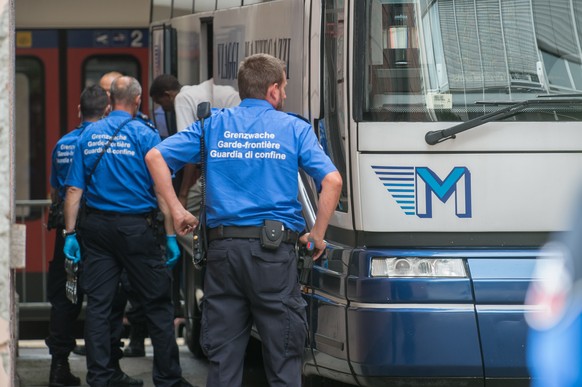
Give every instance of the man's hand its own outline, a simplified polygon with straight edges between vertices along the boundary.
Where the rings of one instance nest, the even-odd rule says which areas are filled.
[[[199,222],[197,218],[184,208],[180,206],[175,213],[172,213],[173,222],[174,228],[177,234],[183,236],[194,231],[194,229],[198,226]]]
[[[71,235],[67,235],[65,239],[64,247],[63,251],[67,259],[71,260],[75,263],[78,263],[81,259],[80,247],[76,237],[76,233]]]
[[[177,242],[176,235],[166,235],[166,266],[172,269],[176,264],[180,258],[180,250]]]
[[[300,243],[307,246],[313,253],[313,260],[316,260],[322,255],[326,248],[326,243],[323,238],[316,237],[313,233],[306,233],[301,236],[299,240]]]

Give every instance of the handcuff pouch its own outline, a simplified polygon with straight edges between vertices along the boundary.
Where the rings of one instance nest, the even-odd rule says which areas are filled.
[[[282,222],[273,220],[265,220],[262,228],[261,229],[260,238],[261,246],[266,249],[272,250],[276,250],[282,242],[284,234],[284,225]]]

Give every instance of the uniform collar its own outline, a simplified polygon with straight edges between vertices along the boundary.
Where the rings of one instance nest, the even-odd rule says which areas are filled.
[[[132,117],[131,114],[125,111],[121,110],[114,110],[107,116],[110,117],[117,117],[130,118]]]
[[[245,107],[263,107],[267,108],[274,109],[273,107],[268,101],[261,99],[245,98],[240,104],[240,106]]]

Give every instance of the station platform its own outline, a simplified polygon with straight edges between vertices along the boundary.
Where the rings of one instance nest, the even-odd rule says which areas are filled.
[[[15,383],[15,387],[44,387],[48,385],[51,357],[43,340],[19,340],[16,362],[16,371],[17,379]],[[184,343],[183,338],[177,338],[180,354],[180,361],[184,378],[195,386],[202,386],[206,385],[207,367],[206,361],[194,358]],[[149,339],[146,339],[146,356],[137,358],[121,358],[121,367],[123,371],[132,377],[142,379],[145,387],[154,387],[151,374],[153,359],[153,348]],[[87,386],[86,381],[86,360],[84,356],[77,355],[72,353],[69,358],[72,373],[81,378],[82,386]],[[83,344],[83,340],[77,340],[78,345]],[[128,340],[124,338],[124,344],[128,345]]]

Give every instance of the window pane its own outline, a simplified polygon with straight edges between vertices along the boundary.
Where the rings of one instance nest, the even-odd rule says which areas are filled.
[[[172,17],[174,17],[191,14],[193,9],[193,0],[173,0],[173,4]]]
[[[241,0],[217,0],[217,9],[221,9],[230,8],[234,7],[241,6]]]
[[[339,211],[347,212],[348,208],[345,151],[345,142],[346,138],[344,98],[343,88],[345,77],[343,48],[344,44],[344,0],[334,0],[325,2],[324,17],[324,69],[323,73],[324,117],[319,123],[318,134],[323,147],[342,175],[344,183],[338,207]]]
[[[582,5],[573,0],[431,0],[369,0],[355,3],[362,17],[356,19],[355,30],[365,38],[357,42],[355,57],[366,61],[365,71],[355,72],[357,93],[364,89],[363,95],[354,95],[354,101],[363,101],[364,109],[353,114],[359,119],[376,121],[465,121],[498,110],[502,104],[515,103],[537,98],[541,95],[573,94],[582,92],[582,76],[580,72],[582,61]],[[507,120],[539,120],[541,115],[547,120],[580,120],[582,108],[576,104],[559,108],[539,104],[534,108],[529,108]]]
[[[210,11],[215,10],[216,2],[216,0],[195,0],[194,5],[194,11],[197,12]]]
[[[152,22],[161,21],[169,19],[171,16],[172,6],[171,8],[172,0],[153,0],[152,7]]]
[[[16,59],[15,90],[15,121],[16,127],[15,140],[16,144],[15,155],[15,170],[20,172],[15,175],[16,200],[35,200],[46,199],[46,171],[45,132],[46,128],[45,111],[44,69],[41,62],[35,58],[24,58],[20,57]],[[18,206],[16,216],[39,217],[41,211],[34,211],[29,208]]]
[[[103,74],[112,71],[117,71],[125,75],[132,76],[139,80],[141,77],[141,70],[138,62],[136,58],[129,56],[93,56],[84,63],[83,74],[83,81],[84,87],[99,83],[99,80]],[[147,89],[143,92],[147,95]]]

